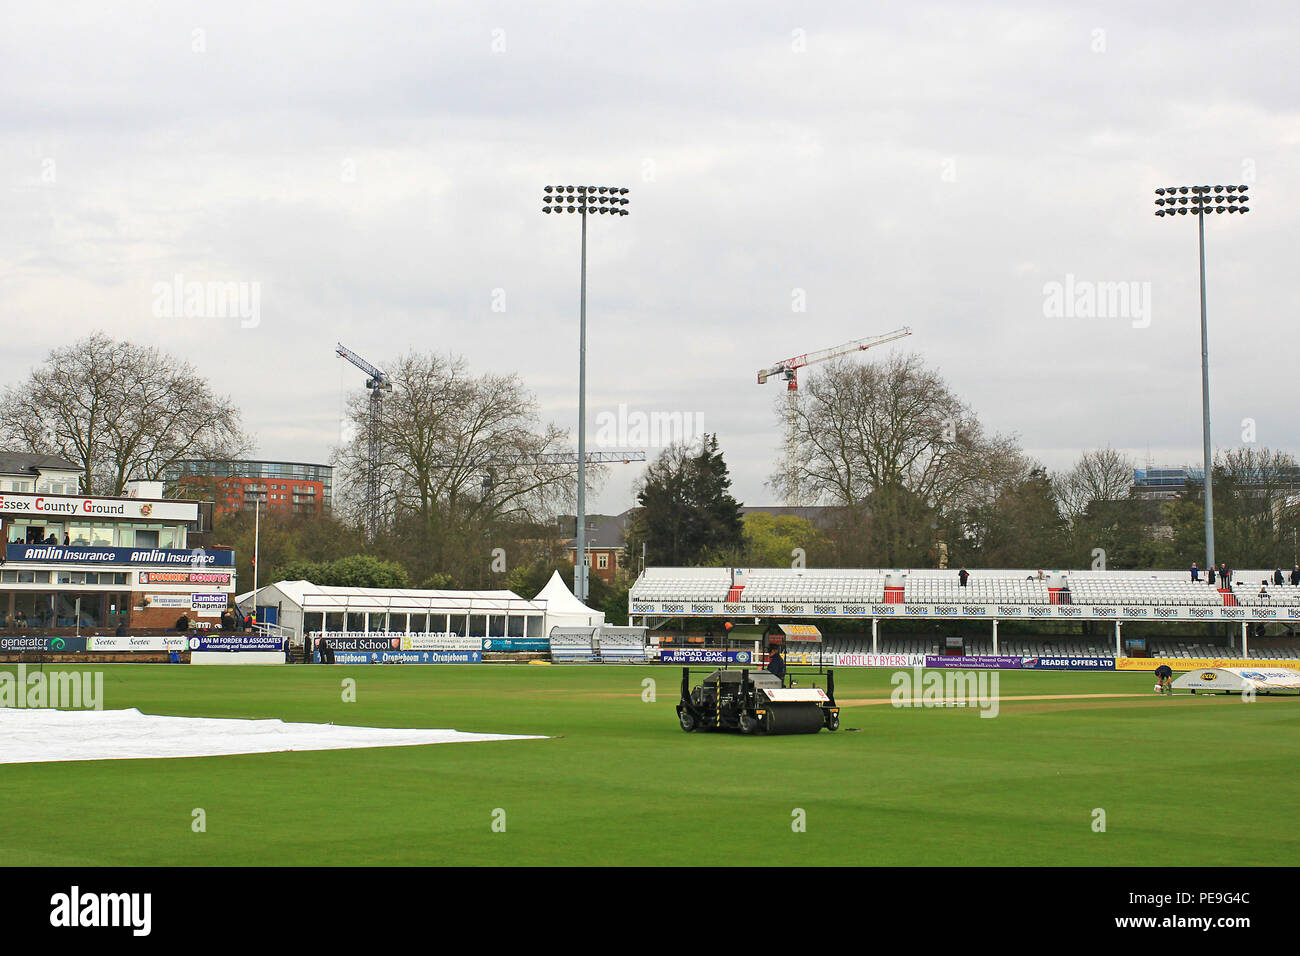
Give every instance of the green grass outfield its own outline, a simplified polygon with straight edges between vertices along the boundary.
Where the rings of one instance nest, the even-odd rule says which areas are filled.
[[[682,733],[675,716],[680,669],[666,666],[358,666],[228,667],[103,664],[105,707],[181,716],[278,717],[285,720],[553,735],[556,739],[200,758],[0,765],[0,865],[490,865],[533,864],[1218,865],[1291,864],[1300,859],[1295,810],[1300,801],[1300,699],[1155,695],[1149,673],[1000,672],[1000,695],[1057,698],[1001,702],[997,718],[981,718],[975,708],[909,709],[855,702],[889,697],[891,670],[841,669],[836,673],[844,730],[775,738]],[[657,702],[642,702],[642,679],[657,679]],[[206,811],[207,832],[191,832],[193,809]],[[342,702],[343,679],[355,678],[357,702]],[[1106,833],[1093,832],[1094,807],[1106,812]],[[794,809],[806,812],[806,832],[792,832]],[[492,832],[492,814],[506,811],[506,833]]]

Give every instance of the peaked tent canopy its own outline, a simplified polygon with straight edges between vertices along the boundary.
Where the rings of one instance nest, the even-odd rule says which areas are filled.
[[[577,599],[564,583],[557,570],[545,586],[535,597],[535,601],[545,601],[547,625],[548,631],[556,627],[596,627],[604,624],[605,620],[604,612],[593,610]]]

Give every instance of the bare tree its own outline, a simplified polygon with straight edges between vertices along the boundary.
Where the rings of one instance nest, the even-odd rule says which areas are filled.
[[[957,514],[991,498],[1025,474],[1028,467],[1013,438],[987,434],[972,411],[954,395],[939,375],[912,353],[869,365],[844,361],[831,363],[794,393],[778,399],[777,409],[784,433],[787,453],[768,483],[790,503],[840,505],[848,525],[841,533],[868,544],[871,558],[890,563],[921,563],[935,558],[941,516]]]
[[[82,467],[81,488],[87,494],[120,495],[129,480],[160,480],[175,463],[188,458],[237,458],[247,454],[253,443],[241,430],[239,410],[228,398],[216,395],[192,366],[152,348],[114,340],[100,332],[67,346],[52,350],[43,365],[32,371],[27,380],[5,390],[0,408],[0,441],[31,453],[54,453],[76,462]]]
[[[1216,547],[1235,567],[1280,567],[1289,558],[1294,560],[1297,527],[1300,522],[1300,468],[1291,454],[1262,447],[1243,447],[1226,450],[1215,455],[1214,484]]]
[[[569,451],[566,431],[539,422],[535,399],[515,374],[472,376],[464,359],[452,356],[408,353],[385,366],[395,388],[384,404],[383,439],[384,514],[414,535],[413,546],[422,549],[424,571],[454,569],[462,561],[457,552],[471,551],[476,562],[492,526],[503,524],[544,524],[567,507],[576,494],[576,463],[551,462],[546,456]],[[348,415],[355,436],[334,453],[344,487],[335,502],[358,515],[368,457],[366,430],[371,404],[360,393],[349,400]],[[601,471],[588,468],[590,479],[599,479]]]
[[[1067,472],[1053,475],[1052,484],[1064,518],[1073,524],[1095,503],[1124,500],[1129,497],[1133,483],[1134,465],[1130,458],[1110,447],[1084,452],[1074,466]]]

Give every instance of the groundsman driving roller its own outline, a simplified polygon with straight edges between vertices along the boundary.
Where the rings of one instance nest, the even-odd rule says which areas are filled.
[[[781,679],[766,671],[718,669],[712,672],[695,689],[690,689],[690,668],[683,668],[680,702],[676,708],[683,731],[738,731],[743,734],[815,734],[824,727],[834,732],[839,726],[838,707],[835,702],[833,671],[827,670],[827,688],[783,687]]]

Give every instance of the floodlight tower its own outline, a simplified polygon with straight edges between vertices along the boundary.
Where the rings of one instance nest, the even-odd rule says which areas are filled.
[[[574,595],[584,602],[588,594],[587,581],[588,573],[585,543],[585,478],[586,474],[585,423],[586,313],[586,276],[587,214],[628,216],[629,188],[609,186],[547,186],[544,190],[542,211],[547,214],[578,213],[581,217],[580,340],[580,366],[579,399],[577,517],[576,562],[574,580]]]
[[[1210,419],[1204,220],[1210,214],[1244,214],[1249,211],[1246,185],[1193,186],[1161,187],[1156,189],[1155,215],[1159,217],[1195,216],[1198,222],[1200,281],[1203,429],[1204,495],[1204,513],[1207,569],[1215,566]]]

